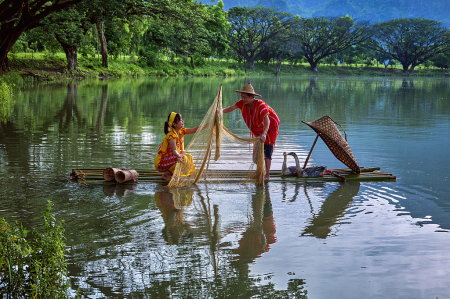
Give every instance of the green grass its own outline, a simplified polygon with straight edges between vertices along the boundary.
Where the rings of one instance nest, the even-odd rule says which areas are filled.
[[[133,57],[118,58],[109,57],[109,68],[104,68],[101,63],[100,57],[84,57],[79,54],[78,61],[79,70],[70,72],[66,69],[66,60],[64,52],[53,55],[49,55],[45,53],[18,53],[9,55],[11,71],[5,77],[18,77],[18,75],[38,81],[50,81],[94,77],[115,77],[168,76],[239,76],[250,75],[254,76],[275,75],[276,71],[276,63],[266,63],[256,62],[253,70],[248,69],[244,63],[231,60],[222,59],[219,66],[218,60],[202,59],[195,59],[195,68],[191,67],[190,62],[183,57],[178,57],[169,61],[164,57],[160,57],[153,66],[143,64]],[[311,71],[309,64],[305,63],[291,65],[287,62],[282,64],[280,75],[318,75],[347,76],[384,76],[384,65],[366,67],[361,65],[342,66],[320,64],[318,68],[319,74]],[[447,75],[444,71],[433,67],[427,68],[419,66],[412,75],[417,76],[442,76]],[[405,76],[401,66],[388,66],[386,76]]]

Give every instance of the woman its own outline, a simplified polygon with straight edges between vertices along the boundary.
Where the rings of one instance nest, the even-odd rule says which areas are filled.
[[[190,172],[195,171],[192,155],[184,152],[184,135],[196,133],[200,128],[200,126],[193,128],[185,128],[181,114],[171,112],[168,117],[168,121],[165,122],[164,129],[165,137],[159,148],[154,164],[156,169],[164,174],[160,177],[164,180],[171,180],[177,162],[182,162],[191,163],[192,167]]]

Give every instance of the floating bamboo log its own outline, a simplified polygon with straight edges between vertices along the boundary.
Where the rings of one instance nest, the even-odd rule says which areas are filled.
[[[102,173],[103,177],[104,180],[109,181],[114,181],[115,179],[116,173],[120,171],[120,169],[118,168],[105,168]]]
[[[336,169],[332,169],[333,172],[346,178],[346,181],[375,181],[379,180],[388,181],[395,181],[397,178],[390,173],[380,171],[380,167],[361,167],[361,174],[355,174],[350,168]],[[248,170],[207,170],[207,174],[211,179],[207,181],[216,182],[216,183],[222,181],[231,183],[232,182],[244,182],[248,177]],[[92,182],[96,181],[106,183],[111,183],[104,181],[103,170],[101,169],[72,169],[71,178],[75,181],[82,183],[87,181]],[[269,173],[271,177],[270,182],[297,181],[305,181],[309,182],[320,181],[342,181],[342,178],[327,174],[316,178],[301,178],[282,175],[280,170],[273,170]],[[139,174],[139,181],[151,181],[157,183],[167,183],[168,181],[162,180],[161,177],[162,173],[155,170],[136,169],[135,171]],[[223,176],[230,177],[230,179],[224,179]],[[199,182],[205,182],[202,178]]]
[[[115,175],[115,179],[118,183],[122,183],[128,181],[132,181],[130,180],[136,181],[139,175],[139,173],[135,170],[119,170]]]

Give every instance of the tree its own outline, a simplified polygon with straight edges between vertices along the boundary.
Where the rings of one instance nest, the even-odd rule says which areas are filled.
[[[209,33],[205,26],[205,22],[209,17],[205,8],[202,4],[192,2],[187,5],[187,10],[185,13],[183,20],[179,20],[175,19],[172,24],[171,28],[169,28],[170,36],[170,47],[178,53],[185,55],[187,59],[190,59],[190,66],[194,69],[194,55],[197,54],[205,55],[210,52],[208,40],[209,38]]]
[[[435,67],[437,67],[443,69],[449,69],[450,67],[450,57],[449,53],[443,54],[445,53],[440,53],[431,59],[431,61]]]
[[[304,54],[306,61],[310,64],[311,68],[314,72],[318,72],[317,65],[321,60],[329,56],[343,51],[353,46],[363,42],[371,37],[371,33],[368,27],[368,21],[362,21],[355,24],[354,20],[350,16],[340,17],[322,17],[324,16],[307,19],[303,19],[296,31],[296,37]]]
[[[8,54],[16,42],[24,32],[38,26],[40,21],[52,13],[68,8],[85,0],[5,0],[0,3],[0,72],[7,72],[9,67],[8,60]]]
[[[414,68],[418,65],[424,63],[438,54],[445,52],[450,50],[450,32],[443,27],[442,23],[431,20],[419,18],[410,18],[408,19],[396,19],[385,22],[381,22],[374,25],[374,34],[373,47],[378,51],[386,54],[402,64],[404,72],[414,72]]]
[[[252,8],[246,7],[234,7],[229,9],[228,16],[228,20],[231,25],[230,34],[229,32],[230,47],[248,62],[250,69],[254,69],[254,61],[259,59],[265,53],[278,43],[282,43],[290,38],[288,34],[281,38],[275,38],[280,36],[295,24],[300,19],[289,14],[284,12],[278,12],[276,9],[257,6]]]
[[[89,28],[89,24],[86,19],[84,12],[74,8],[69,9],[54,13],[41,21],[44,30],[49,33],[54,35],[54,36],[63,49],[66,55],[68,70],[78,70],[78,65],[77,58],[78,48],[80,45]]]
[[[205,28],[209,31],[209,42],[213,55],[217,57],[219,65],[220,67],[220,58],[225,52],[229,46],[229,42],[227,36],[227,31],[229,30],[230,26],[227,20],[227,13],[224,9],[224,5],[222,1],[223,0],[219,0],[217,5],[206,5],[209,17],[205,24]]]

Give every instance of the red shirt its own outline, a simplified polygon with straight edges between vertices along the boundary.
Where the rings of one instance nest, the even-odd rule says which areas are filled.
[[[240,109],[244,120],[251,132],[253,136],[260,136],[264,129],[264,118],[267,114],[269,117],[270,123],[266,138],[265,144],[274,145],[279,132],[278,127],[279,129],[280,122],[278,117],[274,110],[263,101],[255,98],[251,111],[250,112],[249,106],[244,104],[243,100],[239,100],[235,105]]]

